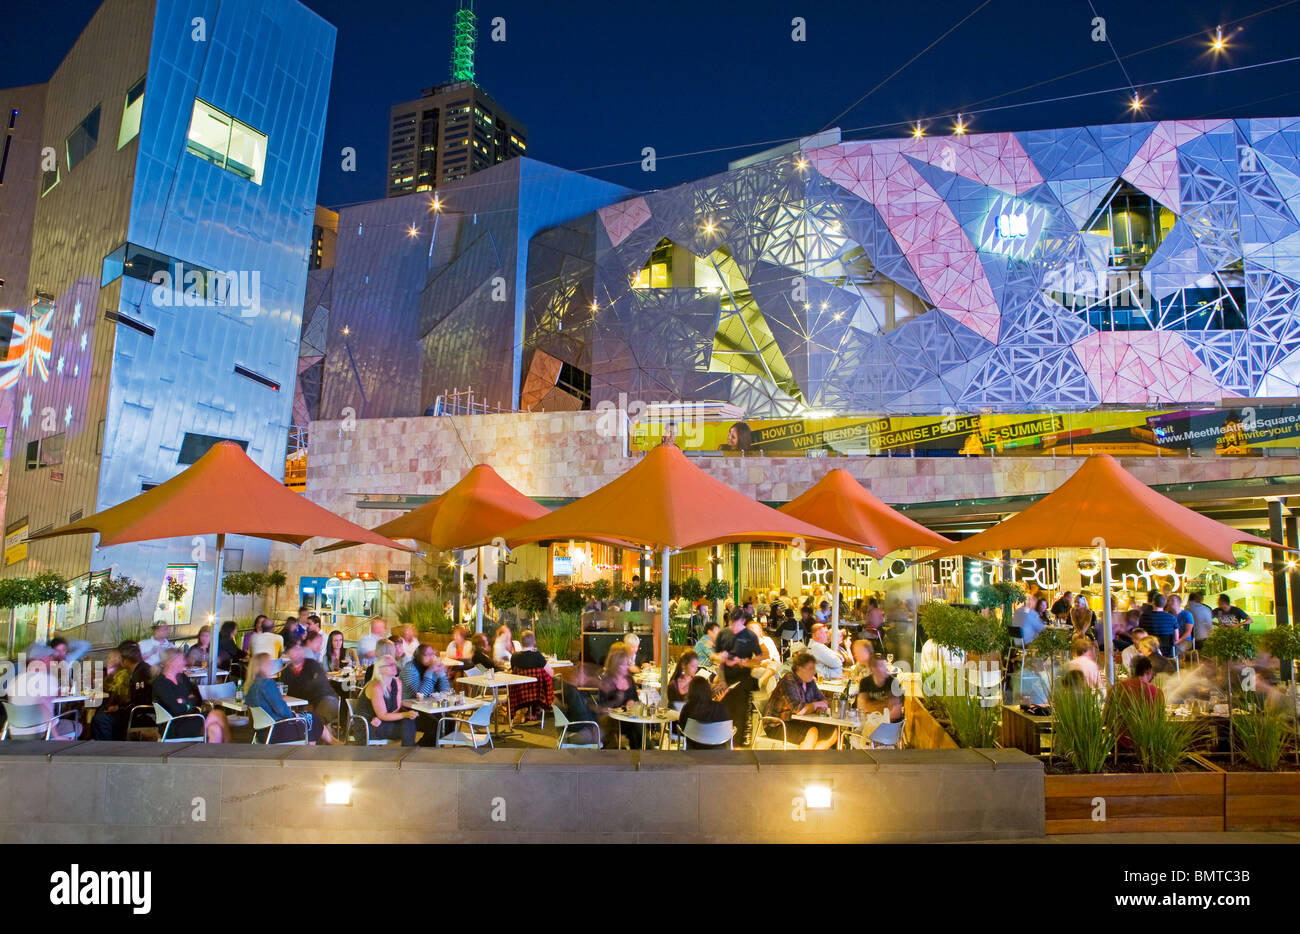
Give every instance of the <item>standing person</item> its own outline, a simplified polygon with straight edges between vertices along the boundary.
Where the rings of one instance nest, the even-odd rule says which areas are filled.
[[[1060,597],[1051,607],[1051,613],[1054,618],[1059,621],[1068,624],[1070,612],[1074,605],[1073,594],[1067,590]]]
[[[1041,632],[1046,627],[1046,622],[1038,612],[1038,605],[1042,600],[1031,596],[1027,598],[1025,603],[1016,610],[1013,616],[1013,625],[1019,628],[1024,645],[1029,645]]]
[[[301,643],[304,647],[304,654],[306,658],[320,663],[324,657],[324,634],[319,630],[309,630],[305,636]]]
[[[287,651],[288,662],[281,672],[280,680],[286,686],[288,694],[307,701],[312,715],[314,738],[326,744],[334,744],[334,739],[329,729],[329,724],[337,722],[340,708],[338,695],[320,662],[308,657],[306,646],[301,642],[292,644]]]
[[[508,667],[509,661],[515,650],[514,642],[511,630],[508,625],[502,624],[497,629],[492,647],[492,656],[495,667],[503,670]]]
[[[1199,650],[1201,643],[1213,631],[1214,617],[1212,610],[1204,602],[1204,591],[1194,591],[1189,595],[1186,610],[1193,617],[1193,647]]]
[[[715,657],[720,665],[724,680],[729,687],[726,701],[733,722],[737,727],[742,745],[749,744],[749,733],[751,696],[757,685],[751,670],[760,663],[760,648],[757,638],[746,627],[743,611],[733,610],[731,617],[730,629],[719,634]]]
[[[358,712],[370,722],[370,738],[392,738],[400,735],[402,746],[415,746],[416,712],[402,710],[403,686],[398,676],[397,663],[392,656],[378,655],[374,665],[374,675],[364,688],[357,702]]]
[[[1176,618],[1166,610],[1166,597],[1157,591],[1151,594],[1151,610],[1142,616],[1142,629],[1159,640],[1162,655],[1168,658],[1173,658],[1173,647],[1176,640],[1178,625]]]
[[[645,610],[645,603],[644,599],[638,596],[634,596],[630,602],[630,610],[634,612],[641,612]],[[639,575],[633,575],[631,580],[630,589],[633,594],[636,594],[641,584],[641,579]]]
[[[177,648],[164,650],[161,661],[159,675],[152,682],[153,701],[174,717],[202,712],[202,698],[197,688],[185,673],[186,658]],[[187,737],[198,739],[206,733],[207,742],[229,742],[230,732],[224,711],[214,710],[205,715],[203,725],[193,724],[189,721],[178,725],[168,733],[169,738]],[[164,726],[159,725],[160,733]]]
[[[251,652],[251,643],[254,635],[264,630],[264,624],[267,620],[266,615],[258,614],[250,630],[246,632],[243,638],[241,648],[244,653],[246,660]]]
[[[376,648],[380,640],[387,639],[388,626],[385,620],[380,617],[371,617],[369,631],[361,636],[357,643],[356,649],[361,665],[367,667],[373,664],[376,653]]]
[[[280,633],[286,646],[294,642],[301,641],[302,637],[306,630],[306,624],[297,617],[287,617]]]
[[[885,622],[885,617],[877,598],[873,596],[868,598],[863,635],[876,640],[882,639],[881,632]]]
[[[1088,686],[1094,689],[1100,687],[1100,672],[1097,660],[1095,643],[1088,639],[1078,637],[1073,640],[1071,649],[1073,658],[1067,663],[1067,670],[1079,672]]]
[[[1167,598],[1167,611],[1176,617],[1175,653],[1180,656],[1193,646],[1192,640],[1196,621],[1190,611],[1182,607],[1180,596],[1174,594]]]
[[[1239,608],[1232,604],[1231,599],[1227,593],[1221,593],[1218,598],[1218,605],[1212,614],[1215,625],[1226,626],[1244,626],[1248,628],[1252,621],[1249,615]]]

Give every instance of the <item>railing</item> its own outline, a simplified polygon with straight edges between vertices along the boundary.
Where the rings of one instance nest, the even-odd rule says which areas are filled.
[[[456,388],[438,395],[426,414],[434,416],[450,416],[484,414],[499,414],[517,412],[517,408],[505,406],[499,402],[494,404],[482,398],[476,400],[472,386],[463,391]]]

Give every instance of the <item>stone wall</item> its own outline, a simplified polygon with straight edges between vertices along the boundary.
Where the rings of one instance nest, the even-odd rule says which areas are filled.
[[[793,842],[841,843],[1007,839],[1042,836],[1044,830],[1043,765],[1017,750],[875,750],[868,752],[727,752],[426,749],[134,743],[6,743],[0,744],[0,843],[151,843],[704,842]],[[322,799],[326,777],[353,782],[352,806],[326,806]],[[806,809],[803,790],[811,783],[830,784],[834,798],[831,810]]]
[[[487,463],[525,494],[536,497],[578,497],[591,492],[630,468],[638,455],[624,456],[624,440],[606,429],[612,417],[598,411],[441,417],[314,422],[311,429],[306,496],[326,508],[369,528],[396,516],[399,512],[357,508],[357,493],[439,494],[449,488],[475,463]],[[901,504],[1043,494],[1058,488],[1082,463],[1082,457],[836,457],[832,458],[700,456],[694,462],[731,487],[763,501],[789,501],[834,468],[846,468],[886,503]],[[1122,458],[1122,465],[1146,484],[1161,484],[1300,474],[1300,457]],[[327,575],[340,561],[276,544],[270,564],[286,569],[292,586],[300,575]],[[402,553],[366,546],[345,552],[347,566],[358,571],[408,567],[410,559]]]

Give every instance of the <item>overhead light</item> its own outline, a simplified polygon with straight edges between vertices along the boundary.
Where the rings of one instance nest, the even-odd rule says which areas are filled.
[[[342,334],[347,337],[350,333],[350,328],[345,325],[342,329]]]
[[[1173,560],[1167,555],[1157,551],[1152,551],[1148,557],[1148,568],[1153,571],[1164,572],[1171,570],[1173,566]]]
[[[599,305],[597,301],[593,301],[591,304],[591,311],[595,312],[599,310]]]
[[[353,786],[351,779],[332,779],[327,775],[324,780],[324,801],[325,805],[342,806],[351,806]]]
[[[808,164],[806,160],[801,155],[796,162],[796,166],[801,170],[806,169]]]
[[[915,138],[920,138],[924,136],[924,132],[922,124],[919,120],[913,128],[912,135]]]
[[[1226,46],[1226,42],[1223,36],[1222,27],[1217,25],[1215,32],[1215,37],[1211,44],[1211,50],[1217,53],[1225,50]]]
[[[710,234],[714,233],[716,227],[715,223],[712,219],[708,219],[705,223],[703,228],[705,233]]]
[[[832,808],[833,797],[832,788],[829,782],[809,784],[805,789],[805,801],[808,809],[828,809]]]
[[[965,125],[963,116],[960,112],[957,116],[957,120],[954,129],[955,135],[964,135],[966,132],[966,125]]]
[[[1136,112],[1140,111],[1142,108],[1144,103],[1138,92],[1134,89],[1132,100],[1130,104],[1130,109]]]
[[[419,232],[417,227],[413,224],[411,224],[408,229],[407,233],[409,237],[413,238],[417,237]]]

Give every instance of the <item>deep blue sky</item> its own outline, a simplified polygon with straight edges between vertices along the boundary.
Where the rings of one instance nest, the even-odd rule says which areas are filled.
[[[638,189],[661,188],[726,169],[726,162],[762,147],[752,145],[678,159],[671,155],[814,133],[978,5],[982,0],[917,0],[911,3],[838,0],[656,0],[478,0],[480,36],[477,80],[529,127],[529,155],[576,171],[626,161],[631,166],[593,169],[591,174]],[[974,108],[985,97],[994,106],[1126,85],[1108,44],[1091,41],[1089,0],[993,0],[970,20],[837,121],[849,138],[900,134],[901,129],[848,132],[858,128]],[[447,78],[453,0],[304,0],[339,30],[319,197],[329,206],[383,197],[388,108]],[[1193,33],[1201,35],[1123,62],[1135,84],[1210,70],[1216,62],[1206,50],[1215,26],[1279,5],[1286,0],[1092,0],[1121,56]],[[1150,118],[1300,115],[1300,62],[1164,86],[1148,97]],[[5,56],[0,57],[0,87],[44,82],[99,4],[97,0],[7,3]],[[1109,94],[973,116],[970,130],[1010,130],[1129,120],[1123,94]],[[1300,2],[1243,22],[1218,68],[1300,56]],[[1102,67],[1016,95],[1007,92],[1099,63]],[[357,148],[358,171],[342,173],[338,153],[344,145]],[[653,176],[639,170],[644,146],[654,146],[661,160]],[[506,19],[507,42],[489,41],[491,18]],[[807,42],[791,42],[791,18],[807,21]]]

